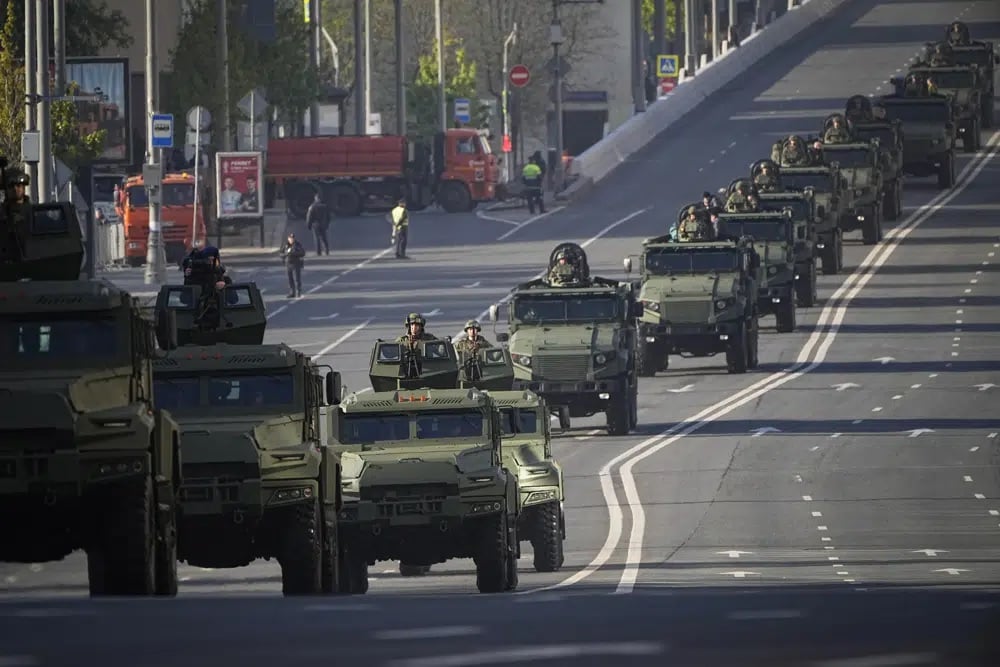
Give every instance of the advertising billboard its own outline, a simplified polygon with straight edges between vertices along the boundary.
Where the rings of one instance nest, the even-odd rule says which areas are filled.
[[[250,218],[262,218],[264,202],[259,189],[263,178],[263,154],[259,152],[218,152],[216,156],[216,211],[217,219]]]
[[[75,101],[81,134],[89,134],[99,130],[106,130],[104,149],[95,162],[99,164],[127,164],[132,162],[132,133],[130,109],[130,72],[127,58],[107,57],[67,58],[66,69],[66,82],[78,86],[76,96],[95,96],[92,101]]]

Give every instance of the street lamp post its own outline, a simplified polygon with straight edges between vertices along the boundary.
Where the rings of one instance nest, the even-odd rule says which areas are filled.
[[[550,27],[550,42],[553,48],[553,58],[555,142],[555,152],[553,168],[555,191],[559,191],[564,181],[562,153],[563,154],[564,133],[563,122],[562,68],[560,60],[560,45],[565,42],[558,11],[561,0],[553,0],[553,17]]]
[[[502,74],[502,107],[501,114],[502,130],[501,135],[506,137],[510,135],[509,97],[509,62],[508,55],[510,46],[515,45],[517,38],[517,23],[515,22],[511,31],[504,42],[503,51]],[[510,156],[509,154],[502,164],[503,183],[508,183],[511,177],[510,164]]]

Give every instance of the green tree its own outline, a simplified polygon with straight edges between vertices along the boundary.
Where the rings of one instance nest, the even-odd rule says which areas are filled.
[[[429,54],[419,55],[416,71],[408,90],[407,112],[408,118],[408,134],[418,137],[430,137],[440,128],[439,113],[439,99],[436,39]],[[474,101],[476,97],[477,87],[476,63],[467,58],[466,51],[459,39],[445,36],[445,88],[446,106],[450,127],[453,104],[456,98],[467,98]]]
[[[52,143],[54,154],[75,174],[81,165],[91,163],[102,154],[107,133],[105,129],[85,134],[81,129],[75,102],[66,100],[55,102],[51,105]],[[73,83],[68,86],[66,94],[71,96],[79,93],[79,86]]]
[[[134,41],[129,23],[121,11],[110,9],[105,0],[72,0],[66,2],[66,54],[71,57],[94,56],[110,45],[125,48],[131,46]],[[20,27],[13,38],[17,53],[22,55],[24,46],[24,14],[25,2],[34,0],[4,0],[7,10],[14,9],[16,25]],[[52,17],[50,9],[49,20],[51,27]]]
[[[642,21],[645,31],[652,35],[654,30],[654,20],[655,0],[643,0],[642,7]],[[666,33],[667,37],[673,36],[679,9],[677,0],[666,0]],[[683,15],[683,10],[681,9],[681,15]]]
[[[234,134],[237,120],[246,120],[235,106],[243,96],[255,88],[263,88],[269,101],[290,117],[300,118],[318,94],[316,71],[308,65],[308,26],[303,22],[301,0],[276,0],[277,40],[270,44],[258,44],[241,30],[234,18],[238,16],[239,0],[228,0],[231,18],[228,33],[229,45],[230,127]],[[164,101],[166,108],[181,119],[191,106],[200,105],[208,108],[215,119],[222,112],[223,100],[217,76],[219,70],[215,47],[217,21],[214,1],[199,0],[191,7],[191,19],[180,32],[176,47],[171,54],[171,80],[170,93]],[[177,123],[178,141],[183,141],[184,123]],[[213,133],[213,139],[218,146],[221,139]]]

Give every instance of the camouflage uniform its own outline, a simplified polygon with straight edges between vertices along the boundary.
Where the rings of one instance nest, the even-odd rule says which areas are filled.
[[[767,192],[778,190],[778,181],[774,174],[772,173],[769,165],[765,165],[754,179],[754,183],[758,190]]]
[[[685,218],[679,224],[677,230],[677,239],[680,241],[700,241],[709,240],[712,236],[710,227],[700,215],[694,206],[688,208]]]
[[[791,142],[785,144],[781,151],[780,158],[780,165],[792,167],[799,166],[809,166],[811,162],[809,154],[804,145],[797,141]]]
[[[5,198],[3,202],[6,231],[13,234],[18,229],[26,228],[31,214],[31,202],[28,194],[23,194],[21,199],[17,201],[14,190],[17,185],[27,187],[30,183],[29,177],[21,173],[12,173],[6,185]]]
[[[453,345],[459,354],[475,354],[481,349],[491,348],[493,345],[481,335],[481,326],[476,320],[471,320],[465,325],[466,338],[462,338]],[[470,329],[475,329],[477,333],[477,337],[474,341],[467,336]]]
[[[731,213],[746,213],[755,212],[757,209],[751,196],[739,191],[736,191],[730,195],[726,203],[726,212]]]
[[[954,21],[949,27],[947,40],[949,44],[958,45],[970,45],[970,36],[968,26],[964,23],[960,21]]]
[[[564,264],[556,264],[550,271],[548,275],[548,283],[555,285],[561,285],[573,283],[576,278],[576,271],[570,263]]]
[[[824,143],[834,144],[849,143],[851,139],[850,135],[845,127],[842,125],[833,125],[825,132],[823,140]]]
[[[424,331],[414,335],[410,333],[410,325],[417,324],[423,327],[426,325],[426,319],[418,313],[411,313],[406,317],[405,325],[407,328],[407,332],[397,338],[396,343],[406,344],[411,348],[415,347],[417,342],[422,341],[427,341],[438,340],[438,337]]]

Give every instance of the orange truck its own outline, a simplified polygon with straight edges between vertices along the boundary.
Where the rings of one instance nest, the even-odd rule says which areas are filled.
[[[498,159],[492,152],[484,132],[472,129],[450,129],[434,136],[431,146],[393,135],[292,137],[269,139],[264,176],[267,183],[278,196],[284,195],[290,214],[302,218],[318,191],[337,216],[357,216],[368,210],[387,210],[401,197],[406,197],[410,210],[421,210],[435,202],[448,212],[471,211],[479,203],[493,200],[499,176]]]
[[[195,178],[188,173],[170,173],[164,175],[162,180],[160,213],[162,234],[167,262],[179,262],[191,249],[204,244],[206,236],[206,230],[202,207],[203,193],[199,193],[198,212],[195,220],[195,189],[197,185]],[[124,225],[126,262],[137,267],[145,263],[149,230],[149,206],[148,195],[141,175],[128,178],[125,183],[122,199],[116,203],[116,210]],[[197,228],[192,236],[193,224]]]

